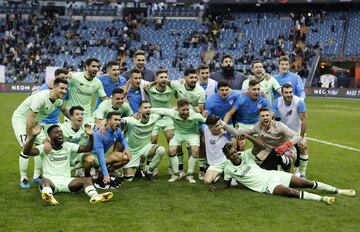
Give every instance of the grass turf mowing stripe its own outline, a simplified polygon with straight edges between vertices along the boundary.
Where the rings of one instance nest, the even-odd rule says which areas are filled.
[[[334,146],[350,150],[360,152],[360,149],[355,148],[347,146],[342,145],[329,142],[313,138],[307,137],[305,137],[309,140],[325,144]]]

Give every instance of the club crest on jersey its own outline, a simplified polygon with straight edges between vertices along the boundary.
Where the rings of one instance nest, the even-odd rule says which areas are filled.
[[[210,139],[209,142],[210,144],[214,145],[216,142],[216,140],[214,139]]]
[[[232,98],[230,101],[229,99],[229,104],[232,105],[234,101]]]
[[[260,104],[257,104],[257,108],[260,109],[262,108],[262,104],[258,103]]]

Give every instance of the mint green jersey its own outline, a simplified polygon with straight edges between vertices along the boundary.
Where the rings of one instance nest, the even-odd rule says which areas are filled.
[[[42,162],[43,176],[46,178],[50,178],[54,176],[61,177],[71,177],[70,160],[71,153],[77,152],[79,148],[79,145],[73,143],[65,142],[60,150],[56,150],[52,149],[50,153],[46,154],[44,151],[44,146],[43,144],[36,147],[39,151],[39,154],[41,158]]]
[[[13,117],[19,119],[22,123],[26,123],[26,119],[29,112],[30,111],[37,113],[36,117],[35,118],[35,122],[39,122],[39,123],[45,118],[53,111],[57,108],[62,106],[63,104],[63,100],[61,99],[56,99],[55,102],[51,102],[50,99],[50,94],[51,90],[44,90],[36,93],[26,98],[15,111]]]
[[[89,118],[91,115],[91,105],[92,97],[95,95],[99,97],[105,97],[106,95],[103,86],[101,82],[98,78],[94,78],[94,79],[90,81],[85,78],[84,72],[78,72],[73,74],[71,79],[69,81],[69,99],[67,103],[67,109],[69,109],[73,106],[80,106],[84,108],[84,118]]]
[[[162,92],[156,89],[156,86],[151,86],[150,88],[145,91],[148,93],[149,99],[151,103],[151,106],[154,107],[161,108],[159,107],[166,108],[172,108],[171,101],[172,99],[175,95],[175,90],[168,86],[167,86],[165,90],[163,91]]]
[[[267,98],[270,102],[271,104],[274,100],[274,93],[272,92],[276,91],[281,88],[281,87],[277,80],[273,77],[269,75],[259,83],[260,85],[260,90],[265,93]],[[242,90],[246,91],[249,87],[249,81],[253,78],[249,78],[245,80],[244,81],[242,85]]]
[[[176,90],[177,95],[177,99],[185,99],[189,101],[191,106],[193,107],[197,107],[200,104],[204,104],[205,102],[205,92],[203,88],[198,84],[196,84],[196,87],[192,90],[188,90],[185,88],[185,84],[183,84],[179,81],[171,81],[171,87],[175,90]]]
[[[86,144],[89,137],[88,136],[85,132],[84,126],[82,124],[80,127],[78,131],[73,130],[71,124],[71,122],[65,122],[59,125],[63,133],[63,137],[65,142],[75,143],[76,144],[80,145],[84,145]]]
[[[257,192],[263,192],[266,186],[271,175],[269,175],[269,171],[261,168],[254,162],[255,157],[252,153],[252,149],[248,149],[240,154],[241,164],[237,167],[230,162],[225,166],[224,173],[224,180],[229,181],[233,178],[250,189]]]
[[[103,101],[102,101],[94,113],[95,118],[101,120],[106,118],[109,112],[115,111],[119,113],[120,113],[121,117],[128,117],[132,115],[133,113],[133,112],[129,104],[130,103],[124,102],[120,108],[116,109],[115,110],[112,106],[112,99],[107,99]]]
[[[201,115],[201,114],[194,111],[194,110],[190,109],[189,113],[189,117],[185,120],[181,118],[178,111],[174,109],[156,108],[152,108],[151,111],[153,113],[168,116],[173,119],[175,129],[175,133],[186,134],[199,134],[199,122],[204,124],[206,119]]]
[[[125,135],[128,145],[131,151],[135,153],[140,150],[147,145],[151,143],[151,140],[150,140],[153,128],[154,128],[155,124],[161,117],[160,115],[156,114],[151,114],[149,119],[147,123],[142,123],[140,120],[133,117],[126,117],[121,119],[126,122],[127,128]]]

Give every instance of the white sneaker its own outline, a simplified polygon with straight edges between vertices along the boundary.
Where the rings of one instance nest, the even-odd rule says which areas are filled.
[[[194,175],[190,175],[186,176],[186,181],[187,179],[189,183],[192,184],[196,183],[196,181],[193,176]]]
[[[201,171],[200,171],[198,175],[198,179],[200,180],[204,180],[205,172]]]
[[[351,189],[338,189],[337,193],[340,195],[346,196],[350,196],[352,197],[356,195],[356,194],[355,190]]]
[[[187,175],[185,173],[184,170],[181,170],[179,173],[179,179],[181,179]]]
[[[170,183],[175,182],[175,181],[180,179],[181,178],[177,175],[172,175],[170,179],[167,181]]]

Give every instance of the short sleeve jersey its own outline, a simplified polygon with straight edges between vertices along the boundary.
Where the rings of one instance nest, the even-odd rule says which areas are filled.
[[[65,142],[60,150],[56,150],[52,149],[50,153],[46,154],[44,151],[44,146],[43,144],[36,147],[39,151],[39,155],[40,155],[42,161],[43,175],[46,178],[50,178],[55,176],[70,177],[71,177],[70,160],[71,153],[77,152],[79,148],[79,145],[73,143],[67,142]]]
[[[32,95],[25,99],[15,111],[14,116],[18,117],[26,121],[27,115],[29,111],[30,110],[36,113],[37,113],[35,120],[36,122],[40,122],[45,118],[52,112],[57,108],[62,106],[64,100],[60,99],[56,99],[53,103],[50,99],[50,94],[51,90],[44,90],[36,93]]]
[[[226,160],[226,158],[222,150],[224,146],[228,141],[228,139],[223,135],[213,135],[208,127],[209,126],[205,126],[204,132],[205,140],[205,144],[207,161],[208,161],[210,165],[216,165]]]
[[[85,77],[84,72],[78,72],[73,74],[71,79],[69,81],[70,86],[69,91],[70,92],[69,99],[67,105],[68,110],[73,106],[82,106],[84,109],[84,117],[89,117],[91,114],[91,103],[93,95],[97,95],[99,97],[105,97],[106,95],[104,89],[100,80],[96,78],[88,81]]]
[[[167,86],[165,90],[163,91],[162,92],[156,89],[156,86],[151,86],[147,91],[151,104],[152,107],[160,108],[158,107],[168,108],[172,108],[171,101],[175,94],[175,89],[174,91],[171,87]]]
[[[72,129],[71,122],[65,122],[59,125],[63,133],[64,141],[73,143],[81,145],[86,144],[87,141],[89,137],[88,136],[85,132],[84,125],[80,126],[79,130],[76,131]]]
[[[269,179],[269,175],[267,170],[261,168],[255,163],[254,158],[255,157],[252,153],[252,149],[248,149],[240,154],[241,164],[237,167],[230,162],[225,166],[224,173],[224,181],[230,181],[233,177],[239,182],[250,189],[257,192],[263,192]]]
[[[140,120],[133,117],[126,117],[122,119],[122,120],[126,122],[127,126],[127,132],[126,130],[125,135],[129,147],[132,152],[139,150],[140,150],[146,145],[150,144],[151,142],[150,137],[151,139],[151,134],[156,122],[161,118],[161,116],[157,114],[151,114],[149,120],[145,123],[141,122]]]
[[[174,123],[175,131],[175,133],[186,134],[199,134],[199,122],[201,123],[205,123],[205,118],[199,113],[197,113],[191,109],[190,109],[189,113],[189,117],[186,119],[181,118],[178,111],[171,109],[157,108],[153,108],[152,111],[153,113],[158,114],[165,115],[171,117]]]
[[[259,109],[263,108],[267,108],[271,107],[269,102],[266,98],[259,96],[257,100],[252,100],[249,96],[245,95],[243,95],[239,97],[233,105],[232,108],[236,109],[235,118],[236,122],[239,122],[245,124],[254,124],[259,121],[258,120]]]
[[[274,100],[274,91],[276,91],[281,87],[277,80],[273,77],[268,78],[270,79],[263,79],[260,83],[260,90],[265,93],[268,100],[272,103]],[[248,79],[243,82],[242,90],[246,91],[249,87],[249,83],[250,79]]]
[[[176,90],[177,95],[177,99],[185,99],[189,101],[191,106],[193,107],[197,107],[200,104],[204,104],[205,102],[205,92],[203,88],[198,84],[196,84],[195,88],[192,90],[188,90],[186,89],[184,84],[183,84],[179,81],[171,81],[171,87]]]
[[[100,104],[94,114],[96,118],[101,120],[106,118],[109,112],[115,111],[116,112],[120,113],[121,117],[127,117],[132,115],[133,113],[133,112],[129,104],[130,103],[124,102],[122,105],[122,106],[117,109],[113,108],[112,105],[112,99],[107,99],[103,101]]]

